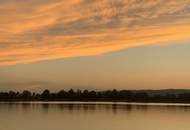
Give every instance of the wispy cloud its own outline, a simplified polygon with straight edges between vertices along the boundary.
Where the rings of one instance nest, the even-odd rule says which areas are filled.
[[[139,45],[152,44],[190,38],[190,0],[112,0],[39,0],[0,0],[0,65],[4,65],[22,63],[27,63],[44,60],[78,56],[95,55]]]

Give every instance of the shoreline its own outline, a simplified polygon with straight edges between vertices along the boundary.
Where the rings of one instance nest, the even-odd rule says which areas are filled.
[[[69,104],[74,105],[126,105],[143,106],[173,106],[190,107],[190,103],[179,103],[175,102],[177,103],[165,102],[122,102],[104,101],[100,102],[102,101],[0,101],[0,104],[43,104],[60,105],[71,105]]]

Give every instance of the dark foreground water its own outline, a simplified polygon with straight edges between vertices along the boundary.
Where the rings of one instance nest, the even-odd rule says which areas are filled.
[[[31,103],[0,103],[0,130],[190,130],[190,105],[178,104],[138,104],[134,103],[130,104],[122,103],[81,103],[77,102],[73,103],[66,102],[62,103],[58,102],[54,103],[46,103],[35,102]]]

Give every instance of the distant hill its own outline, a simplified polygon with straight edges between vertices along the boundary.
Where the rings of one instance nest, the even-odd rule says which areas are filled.
[[[138,93],[144,92],[151,96],[152,95],[159,95],[164,96],[168,94],[172,94],[176,95],[183,94],[185,93],[190,94],[190,89],[163,89],[159,90],[132,90],[133,92]]]

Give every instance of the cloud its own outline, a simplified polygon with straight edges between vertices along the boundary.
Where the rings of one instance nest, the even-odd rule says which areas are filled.
[[[27,63],[45,60],[79,56],[96,55],[131,47],[141,45],[163,43],[171,42],[177,40],[181,40],[190,38],[190,0],[109,0],[73,0],[69,1],[61,0],[40,0],[42,1],[34,0],[0,0],[0,65],[6,65],[22,63]]]

